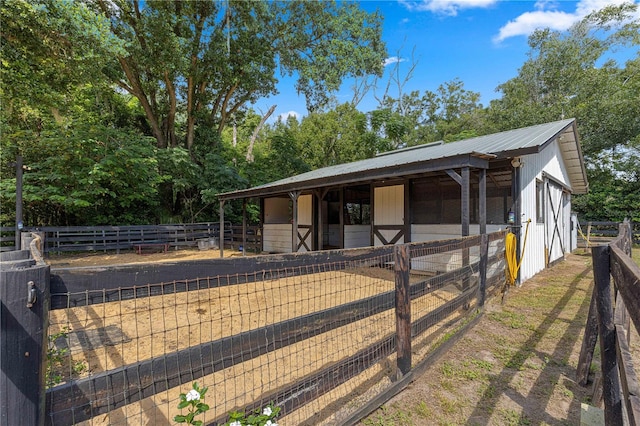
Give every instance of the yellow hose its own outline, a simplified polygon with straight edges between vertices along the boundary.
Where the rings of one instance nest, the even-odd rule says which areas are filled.
[[[516,235],[511,232],[507,233],[505,243],[506,259],[508,267],[506,274],[510,285],[514,285],[524,257],[529,226],[531,219],[528,219],[523,245],[523,251],[521,257],[520,262],[517,262],[516,255],[517,240]]]

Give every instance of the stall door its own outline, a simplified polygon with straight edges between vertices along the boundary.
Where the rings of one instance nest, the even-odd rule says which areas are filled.
[[[404,219],[404,185],[394,185],[374,188],[374,215],[373,232],[374,246],[378,246],[390,244],[400,244],[404,243]]]
[[[297,250],[295,251],[302,252],[311,251],[313,248],[313,233],[314,229],[313,224],[313,196],[310,194],[300,195],[298,199],[298,218]]]
[[[546,189],[545,234],[545,249],[548,265],[555,261],[564,257],[565,249],[567,246],[567,233],[565,227],[565,215],[567,202],[563,188],[551,181],[547,181]]]

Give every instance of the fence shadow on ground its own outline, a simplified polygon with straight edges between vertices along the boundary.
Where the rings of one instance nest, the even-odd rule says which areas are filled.
[[[565,360],[569,353],[563,353],[564,349],[573,347],[580,337],[580,333],[588,313],[590,301],[589,293],[579,287],[580,283],[591,273],[591,267],[586,267],[567,285],[566,290],[542,322],[530,333],[530,337],[523,343],[519,345],[520,349],[505,362],[506,367],[498,374],[491,376],[489,385],[482,395],[468,421],[466,425],[489,424],[487,413],[493,412],[497,407],[498,402],[496,389],[506,388],[504,394],[518,405],[531,407],[532,400],[536,401],[537,413],[545,413],[543,420],[545,424],[554,425],[565,424],[565,420],[554,418],[547,413],[547,407],[552,395],[552,391],[540,398],[533,399],[519,393],[509,385],[521,371],[532,354],[541,359],[555,360],[560,359]],[[530,388],[530,392],[534,391],[545,392],[541,390],[549,387],[549,383],[557,383],[563,377],[573,377],[573,370],[568,363],[560,371],[545,364],[536,381]],[[543,340],[546,334],[551,332],[552,326],[559,321],[569,324],[553,353],[549,355],[536,349]],[[577,297],[582,298],[579,308],[574,318],[561,318],[571,300]],[[573,412],[579,412],[579,407],[574,407]],[[570,404],[580,404],[575,399]],[[542,284],[539,291],[545,291]],[[508,298],[506,304],[509,304]]]

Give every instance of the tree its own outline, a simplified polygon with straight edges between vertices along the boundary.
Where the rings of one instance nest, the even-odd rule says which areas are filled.
[[[576,117],[590,185],[590,194],[574,198],[577,211],[583,217],[604,220],[619,220],[640,210],[640,200],[627,190],[637,191],[637,174],[628,172],[639,165],[640,118],[640,58],[637,53],[621,67],[614,59],[614,53],[620,47],[640,47],[640,20],[631,18],[639,6],[629,3],[616,6],[610,6],[587,16],[564,34],[546,29],[536,31],[529,39],[530,50],[529,57],[515,78],[498,87],[504,96],[490,104],[489,114],[500,129],[509,129],[572,117]]]
[[[316,110],[326,104],[330,92],[338,89],[344,77],[381,73],[385,50],[381,37],[381,18],[376,14],[369,14],[359,9],[355,3],[339,4],[332,2],[251,2],[230,0],[226,2],[197,1],[181,2],[122,0],[111,1],[95,0],[99,9],[112,23],[112,32],[127,45],[127,52],[117,57],[119,69],[112,67],[109,72],[119,86],[139,99],[159,147],[178,146],[184,139],[184,146],[191,151],[195,142],[195,129],[197,125],[212,127],[220,134],[231,118],[257,99],[276,93],[276,72],[297,76],[296,89],[305,95],[309,110]],[[180,116],[185,116],[184,133],[180,136],[177,121]]]

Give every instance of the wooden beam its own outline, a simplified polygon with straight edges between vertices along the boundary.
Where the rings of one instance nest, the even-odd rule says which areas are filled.
[[[220,200],[219,209],[219,222],[220,220],[219,229],[219,240],[220,258],[224,258],[224,208],[225,200]]]
[[[462,185],[462,178],[458,173],[451,169],[448,169],[444,171],[455,181],[459,184]]]
[[[395,286],[395,305],[396,327],[397,377],[399,379],[410,372],[411,366],[412,353],[411,348],[411,309],[409,285],[409,279],[410,259],[407,245],[403,244],[394,246],[394,264]]]
[[[576,381],[582,386],[586,386],[588,382],[589,373],[598,336],[598,326],[596,304],[596,293],[594,289],[592,293],[590,305],[580,353],[576,373]]]
[[[481,169],[479,172],[479,229],[481,235],[487,233],[487,227],[486,229],[487,221],[487,197],[486,174],[487,174],[485,169]]]
[[[292,242],[291,251],[295,253],[297,250],[298,240],[297,242],[298,236],[297,238],[298,232],[298,198],[301,192],[299,191],[293,191],[288,193],[292,201]]]
[[[605,425],[623,425],[622,402],[617,364],[616,346],[617,342],[614,320],[611,292],[612,292],[610,276],[610,251],[609,246],[592,247],[592,256],[597,309],[598,313],[600,345],[602,361],[601,365],[604,403],[605,407]]]

